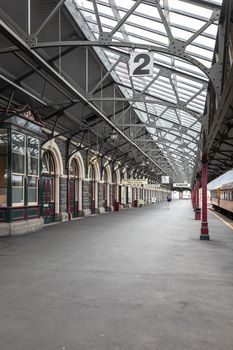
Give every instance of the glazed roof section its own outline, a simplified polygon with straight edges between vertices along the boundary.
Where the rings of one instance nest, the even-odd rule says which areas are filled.
[[[123,94],[128,100],[132,108],[151,136],[151,138],[161,150],[164,156],[180,179],[190,181],[196,160],[209,79],[201,67],[211,68],[219,18],[215,16],[219,11],[222,0],[202,0],[193,1],[171,0],[138,1],[126,0],[73,0],[77,10],[81,15],[88,27],[88,40],[98,41],[102,31],[112,33],[112,45],[102,46],[98,53],[104,63],[103,57],[107,58],[110,67],[114,67],[111,75],[120,88]],[[140,51],[145,47],[154,48],[154,69],[152,77],[130,77],[128,60],[130,52],[134,49],[128,43],[135,43],[135,48]],[[168,52],[173,42],[177,44],[184,44],[184,55],[175,55]],[[185,59],[185,55],[200,63],[198,67]]]

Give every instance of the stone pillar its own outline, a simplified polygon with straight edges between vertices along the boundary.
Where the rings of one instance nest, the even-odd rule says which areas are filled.
[[[98,184],[98,208],[95,209],[97,209],[97,213],[99,213],[100,214],[105,212],[104,205],[103,207],[103,202],[104,198],[103,197],[104,183],[100,182]]]
[[[67,203],[67,177],[65,176],[66,177],[61,176],[59,180],[59,211],[60,221],[68,221]]]
[[[112,197],[112,186],[113,186],[110,182],[109,187],[109,211],[113,211],[113,205],[112,200],[113,202]]]
[[[210,239],[209,234],[208,224],[207,217],[207,161],[206,157],[203,157],[202,162],[202,215],[201,230],[200,239],[203,240],[208,240]]]
[[[90,205],[90,201],[89,184],[89,180],[85,179],[82,182],[82,196],[83,210],[83,214],[84,216],[88,216],[91,215]]]

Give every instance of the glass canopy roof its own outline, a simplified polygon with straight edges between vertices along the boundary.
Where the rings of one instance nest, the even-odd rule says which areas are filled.
[[[149,0],[145,1],[121,0],[73,0],[78,11],[87,25],[88,31],[88,40],[98,41],[101,33],[112,33],[112,40],[111,45],[103,45],[98,53],[101,51],[100,59],[107,58],[110,67],[114,66],[111,74],[121,90],[123,95],[129,102],[131,107],[151,136],[151,149],[157,145],[168,163],[172,172],[179,181],[190,181],[195,163],[198,148],[209,79],[202,67],[211,68],[218,26],[218,16],[222,0],[200,0],[196,1],[172,0]],[[145,45],[154,50],[154,61],[153,76],[143,77],[130,77],[128,60],[130,53],[134,49],[132,43],[135,43],[135,50],[144,51],[141,45]],[[184,49],[180,55],[176,53],[182,44]],[[133,97],[139,96],[138,100]]]

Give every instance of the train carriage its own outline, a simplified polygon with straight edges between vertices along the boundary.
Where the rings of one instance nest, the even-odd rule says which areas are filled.
[[[228,182],[230,183],[223,184],[221,187],[213,189],[210,191],[211,195],[211,203],[214,209],[221,211],[227,214],[233,215],[233,182]]]

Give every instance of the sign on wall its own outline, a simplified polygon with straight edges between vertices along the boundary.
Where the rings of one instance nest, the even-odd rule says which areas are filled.
[[[148,184],[148,180],[146,179],[126,179],[128,180],[123,179],[122,182],[123,185],[130,186],[144,185]]]
[[[153,75],[153,52],[138,52],[134,51],[130,53],[129,68],[129,75],[132,76],[149,76]]]
[[[183,183],[174,183],[173,186],[174,187],[188,188],[192,187],[190,185],[190,183],[185,182]]]
[[[169,176],[161,176],[161,183],[164,184],[169,184],[170,181]]]

